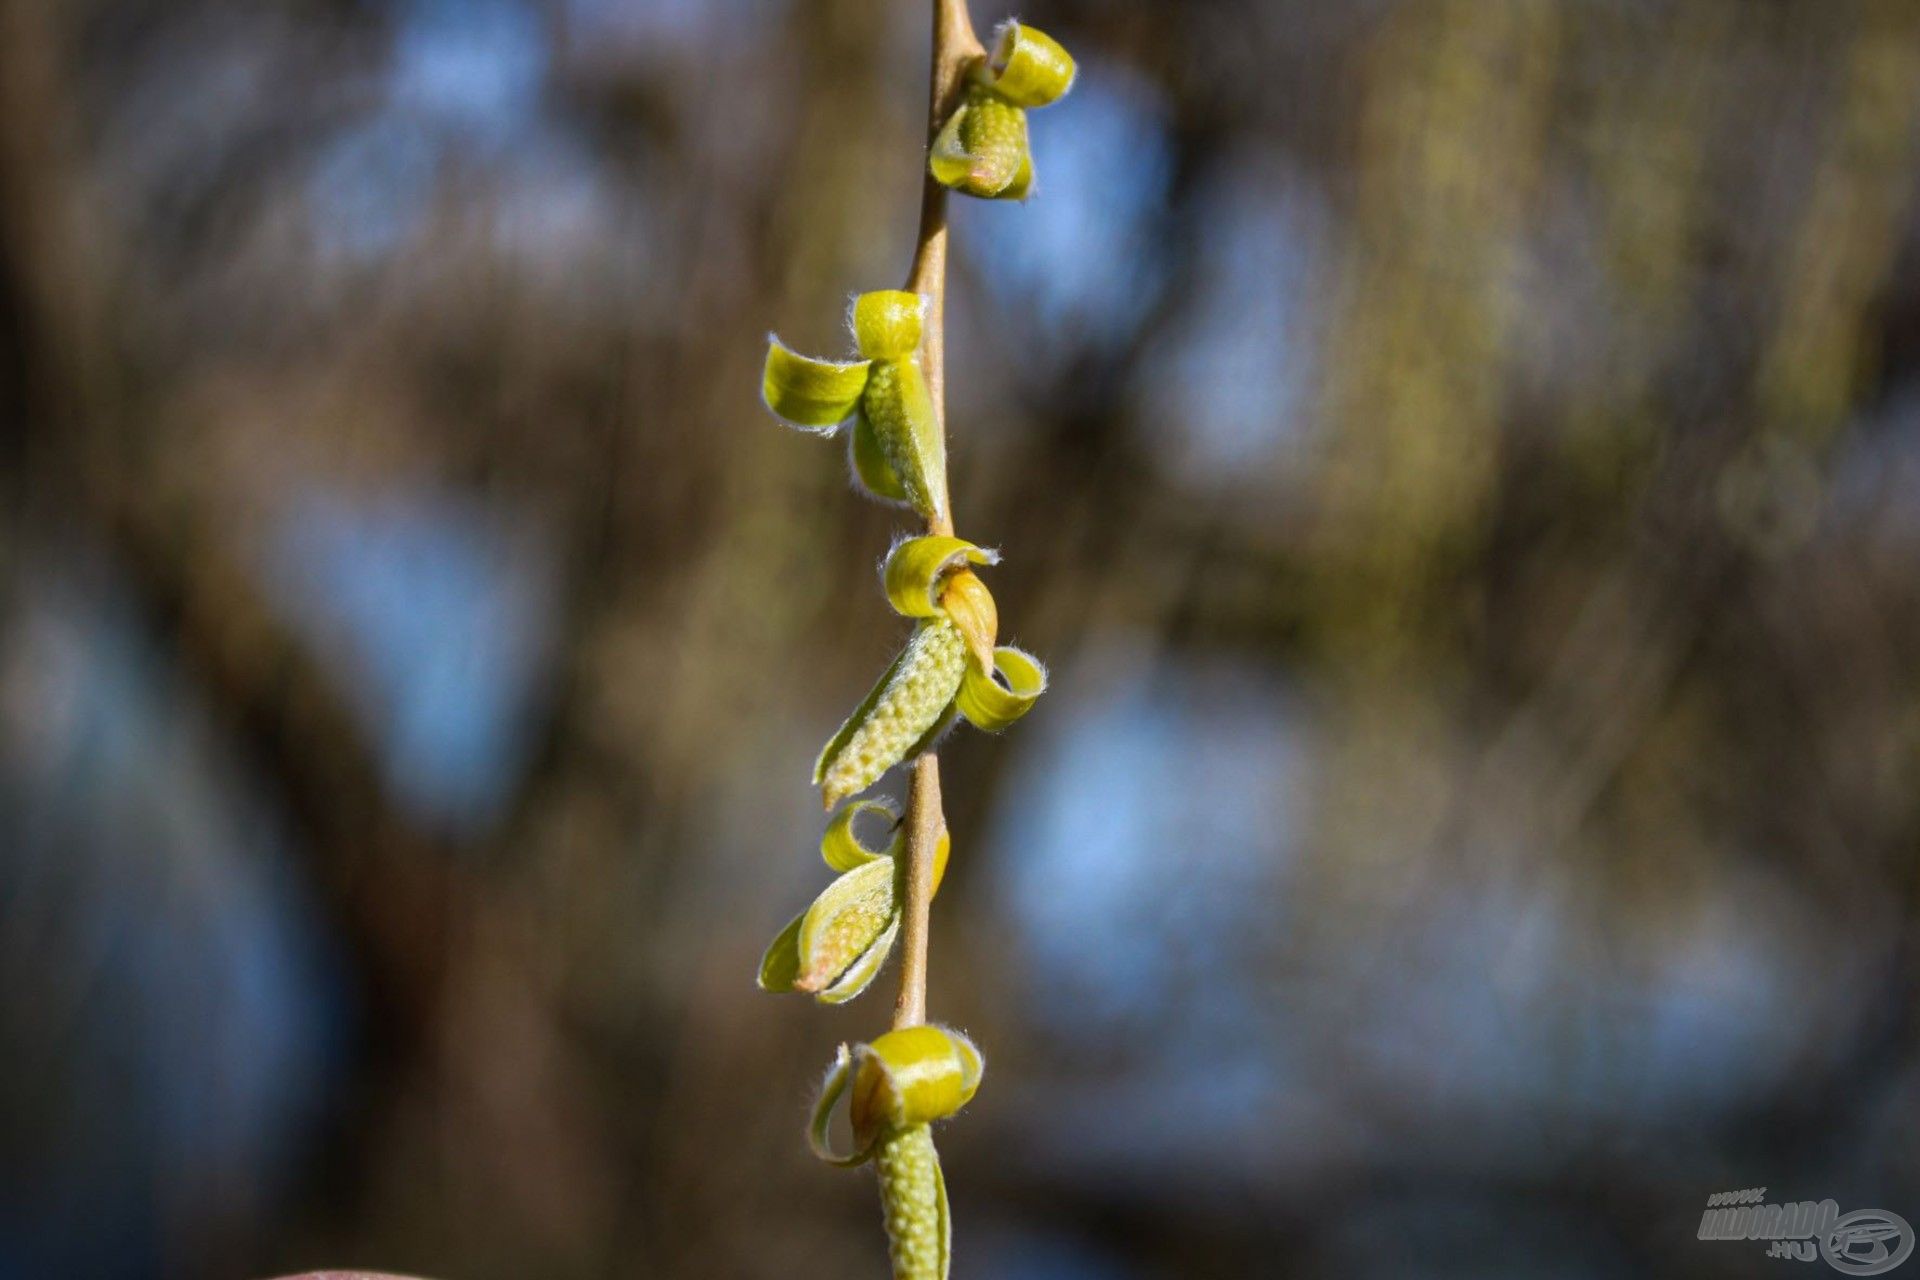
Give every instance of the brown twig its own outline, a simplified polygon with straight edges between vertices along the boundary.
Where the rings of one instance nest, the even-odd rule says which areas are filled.
[[[936,846],[944,826],[937,755],[929,751],[914,761],[906,817],[908,831],[905,905],[903,913],[900,982],[892,1023],[895,1029],[925,1022],[929,923]],[[926,298],[920,360],[944,440],[944,311],[948,234],[946,188],[925,177],[915,252],[905,288]],[[934,0],[930,98],[929,142],[958,101],[968,66],[985,55],[962,0]],[[953,532],[950,500],[943,493],[936,514],[927,521],[927,533],[949,535]]]

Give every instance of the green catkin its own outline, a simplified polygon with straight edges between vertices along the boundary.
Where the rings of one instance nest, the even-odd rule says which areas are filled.
[[[924,517],[930,518],[941,511],[946,495],[945,456],[926,381],[916,357],[873,360],[861,404],[862,412],[909,504]]]
[[[816,765],[815,779],[829,808],[869,787],[927,737],[939,725],[954,700],[967,666],[966,642],[953,623],[943,616],[923,620],[917,627],[904,653],[823,751]]]
[[[894,866],[892,858],[883,858],[844,875],[809,913],[802,930],[803,945],[802,968],[793,986],[803,992],[819,992],[835,982],[884,935],[895,914]],[[815,926],[816,913],[823,916]]]
[[[881,1139],[874,1156],[879,1183],[894,1280],[947,1280],[949,1261],[948,1211],[939,1160],[929,1125],[921,1124],[894,1130]]]

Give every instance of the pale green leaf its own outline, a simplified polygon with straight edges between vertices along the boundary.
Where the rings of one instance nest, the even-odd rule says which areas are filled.
[[[869,380],[869,361],[835,362],[799,355],[770,335],[768,352],[763,373],[763,399],[770,410],[789,424],[822,434],[829,434],[854,413]]]
[[[981,84],[1017,107],[1030,108],[1045,106],[1063,97],[1071,88],[1078,72],[1073,58],[1055,40],[1038,29],[1010,19],[997,28],[994,46],[981,76]]]
[[[794,917],[776,936],[763,955],[757,982],[761,990],[776,993],[792,992],[800,970],[798,938],[806,912],[802,912]]]
[[[988,675],[970,664],[955,699],[956,710],[976,727],[989,732],[997,732],[1006,728],[1024,715],[1047,687],[1047,671],[1037,658],[1014,646],[1000,646],[994,652],[995,675]]]
[[[898,807],[889,799],[858,801],[840,810],[828,824],[821,841],[821,854],[827,866],[838,873],[850,872],[868,863],[896,852],[901,846],[903,836],[896,828],[900,817]],[[883,813],[888,820],[891,833],[888,847],[881,849],[870,849],[861,842],[854,828],[857,818],[864,813]]]
[[[819,1160],[841,1167],[851,1167],[865,1162],[872,1156],[875,1143],[871,1139],[850,1153],[842,1154],[833,1151],[829,1131],[834,1109],[849,1084],[852,1073],[852,1056],[847,1045],[843,1044],[838,1047],[835,1060],[824,1080],[812,1112],[808,1132],[809,1147]]]
[[[910,617],[933,617],[943,613],[938,590],[940,580],[951,571],[968,564],[991,565],[999,562],[999,553],[953,536],[930,535],[904,539],[894,546],[884,563],[882,574],[883,589],[895,611]]]
[[[849,433],[849,465],[859,484],[872,496],[881,501],[904,504],[909,502],[907,491],[890,464],[870,422],[863,412],[856,411],[852,429]]]

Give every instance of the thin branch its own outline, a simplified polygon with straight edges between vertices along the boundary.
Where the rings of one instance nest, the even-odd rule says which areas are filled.
[[[900,983],[892,1024],[896,1029],[925,1022],[929,923],[936,847],[944,825],[937,755],[929,752],[914,761],[906,818],[908,832],[905,904],[903,914]],[[944,308],[948,238],[947,191],[929,176],[925,178],[914,258],[905,288],[926,297],[921,360],[937,421],[944,440]],[[930,95],[929,143],[958,101],[968,66],[985,55],[962,0],[934,0]],[[935,515],[927,521],[927,533],[949,535],[953,532],[950,499],[942,493]]]

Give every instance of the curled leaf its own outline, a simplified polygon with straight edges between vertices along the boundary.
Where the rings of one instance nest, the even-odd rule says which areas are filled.
[[[885,853],[867,848],[852,830],[855,819],[864,812],[897,813],[890,801],[858,801],[837,813],[822,840],[822,855],[828,866],[841,874],[811,905],[782,929],[762,956],[758,978],[760,989],[775,993],[800,992],[813,994],[821,1003],[842,1003],[860,994],[883,967],[897,936],[905,887],[901,880],[898,858],[905,848],[905,831],[895,830]],[[937,894],[950,858],[951,838],[943,825],[934,848],[933,891]]]
[[[898,824],[900,814],[897,806],[891,800],[862,800],[847,806],[834,815],[822,836],[821,855],[827,866],[837,872],[850,872],[862,866],[895,853],[903,845],[903,834],[896,830],[892,832],[888,846],[883,849],[870,849],[859,839],[854,827],[856,819],[864,813],[877,813],[885,815],[891,824]]]
[[[857,346],[862,356],[872,359],[903,359],[916,353],[920,344],[924,320],[925,301],[919,294],[897,290],[880,290],[860,294],[853,304],[851,322]]]
[[[998,624],[997,606],[983,581],[970,570],[962,570],[949,577],[941,591],[940,606],[964,637],[977,672],[984,674],[993,670]]]
[[[963,194],[988,198],[1004,194],[1026,166],[1030,170],[1030,143],[1024,110],[978,84],[969,87],[966,97],[938,133],[929,152],[929,170],[936,181]]]
[[[775,993],[793,992],[800,969],[798,942],[799,932],[806,913],[802,913],[794,917],[776,936],[763,954],[757,984],[762,990]]]
[[[1070,90],[1078,72],[1074,60],[1059,43],[1038,29],[1010,19],[997,28],[994,46],[980,77],[982,84],[1014,105],[1025,108],[1041,107],[1058,100]]]
[[[989,732],[999,732],[1022,717],[1048,686],[1045,666],[1036,658],[1015,646],[1000,646],[993,651],[993,674],[976,667],[968,667],[955,700],[956,711],[976,727]]]
[[[947,716],[968,664],[965,642],[953,624],[943,617],[922,620],[904,650],[821,752],[813,774],[828,809],[871,786],[885,772],[920,749]]]
[[[835,1059],[824,1079],[810,1118],[808,1140],[810,1148],[817,1158],[840,1167],[850,1167],[864,1162],[872,1156],[874,1143],[857,1144],[853,1151],[843,1154],[833,1150],[829,1132],[834,1109],[851,1080],[853,1069],[853,1058],[849,1047],[843,1043],[837,1049]]]
[[[947,490],[945,448],[923,372],[916,357],[874,360],[860,404],[881,452],[914,511],[930,519],[944,510]]]
[[[976,1046],[965,1035],[937,1025],[915,1025],[891,1031],[854,1050],[855,1070],[849,1113],[856,1141],[864,1143],[870,1136],[940,1120],[957,1112],[973,1098],[983,1074],[983,1059]]]
[[[969,564],[990,565],[997,563],[1000,557],[997,551],[981,548],[965,540],[953,536],[930,535],[904,539],[894,546],[885,560],[882,572],[883,587],[894,610],[908,617],[925,618],[943,614],[939,590],[943,578]]]
[[[905,849],[907,833],[899,824],[900,818],[897,806],[890,800],[859,800],[841,810],[829,824],[822,840],[822,856],[829,868],[839,872],[853,871],[868,862],[882,858],[897,858]],[[895,823],[886,850],[871,849],[858,839],[852,827],[858,816],[869,811],[884,814]],[[942,825],[935,851],[934,890],[939,888],[950,854],[950,832]]]
[[[836,362],[795,354],[772,335],[763,372],[763,400],[771,411],[791,425],[827,435],[850,416],[857,407],[869,380],[869,361]]]
[[[849,465],[859,484],[872,496],[882,501],[905,504],[909,502],[907,491],[888,461],[871,423],[863,412],[856,411],[852,429],[849,433]]]

